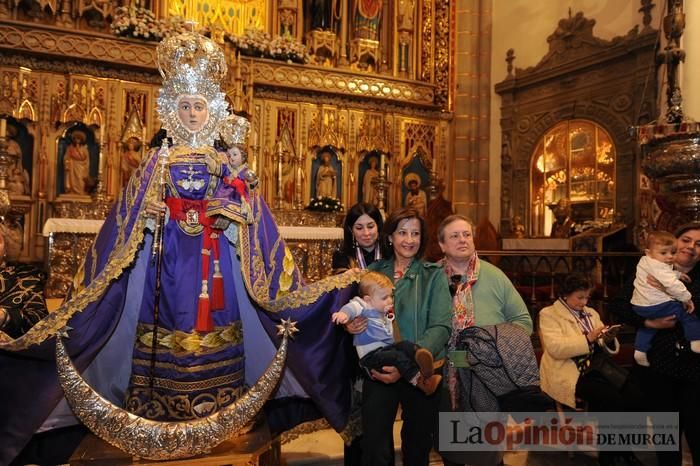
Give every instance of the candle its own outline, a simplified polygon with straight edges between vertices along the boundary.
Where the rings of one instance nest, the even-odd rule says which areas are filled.
[[[385,174],[385,154],[383,153],[381,153],[380,158],[380,172],[382,175]]]
[[[283,193],[282,180],[283,155],[281,144],[281,141],[279,145],[278,158],[278,193],[280,200],[280,204],[281,202]]]
[[[104,138],[104,122],[100,127],[100,146],[101,146],[105,143]]]
[[[241,80],[241,72],[242,64],[240,58],[240,52],[237,52],[236,57],[236,59],[235,64],[236,62],[235,71],[235,76],[236,80]]]
[[[102,178],[103,173],[104,157],[104,152],[102,144],[101,143],[99,147],[98,160],[98,178]]]
[[[4,119],[0,119],[0,138],[5,138],[6,136],[6,119],[2,118]]]
[[[437,171],[437,157],[435,156],[433,156],[432,163],[432,171],[435,172]]]

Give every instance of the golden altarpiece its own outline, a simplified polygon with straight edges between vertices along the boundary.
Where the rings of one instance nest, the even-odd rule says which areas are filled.
[[[0,190],[9,194],[10,206],[4,205],[5,229],[13,239],[14,256],[24,261],[48,260],[53,277],[63,277],[49,286],[49,293],[59,296],[65,291],[82,249],[87,247],[110,205],[147,150],[157,143],[159,126],[155,106],[160,80],[155,62],[156,41],[165,34],[187,28],[201,29],[223,44],[229,66],[225,90],[233,111],[248,114],[252,124],[248,142],[250,167],[260,176],[260,188],[281,225],[335,227],[344,207],[366,199],[387,210],[402,204],[408,192],[408,179],[418,179],[420,188],[429,193],[439,178],[444,179],[450,131],[450,28],[454,5],[442,0],[384,2],[380,0],[272,0],[152,1],[138,2],[91,0],[0,0],[0,118],[5,120],[0,132],[0,164],[3,168]],[[288,234],[296,257],[310,278],[317,278],[329,270],[330,253],[343,232],[331,232],[314,244],[303,231]],[[306,209],[317,200],[341,212],[317,213]],[[51,258],[46,253],[46,229],[50,234]]]

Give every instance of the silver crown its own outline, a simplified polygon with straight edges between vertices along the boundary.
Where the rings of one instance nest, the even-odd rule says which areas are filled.
[[[161,76],[166,80],[178,74],[189,72],[219,82],[225,77],[227,70],[225,58],[222,50],[215,42],[208,38],[199,34],[191,32],[185,32],[165,39],[157,46],[157,63]]]
[[[245,145],[250,127],[250,122],[244,117],[236,115],[230,115],[224,122],[221,127],[221,138],[228,146],[235,145]]]

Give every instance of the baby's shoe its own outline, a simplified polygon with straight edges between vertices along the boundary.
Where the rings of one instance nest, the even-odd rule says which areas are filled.
[[[642,351],[635,350],[634,354],[634,358],[637,363],[641,366],[649,367],[651,365],[650,364],[647,358],[647,354],[644,352],[640,352]]]
[[[690,346],[691,350],[692,351],[696,353],[700,353],[700,340],[695,340],[690,342]]]
[[[427,378],[419,375],[417,382],[416,387],[423,391],[426,395],[430,396],[436,391],[442,379],[442,376],[438,374],[435,374]]]
[[[430,351],[424,348],[421,348],[416,351],[415,356],[415,360],[419,368],[421,374],[424,378],[428,378],[432,376],[434,372],[434,362],[432,354]]]

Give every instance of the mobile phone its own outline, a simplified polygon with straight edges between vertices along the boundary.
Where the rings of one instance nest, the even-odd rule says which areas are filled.
[[[603,334],[606,334],[612,332],[616,332],[623,326],[620,324],[615,324],[617,325],[612,325],[604,327],[604,328],[602,331]]]

